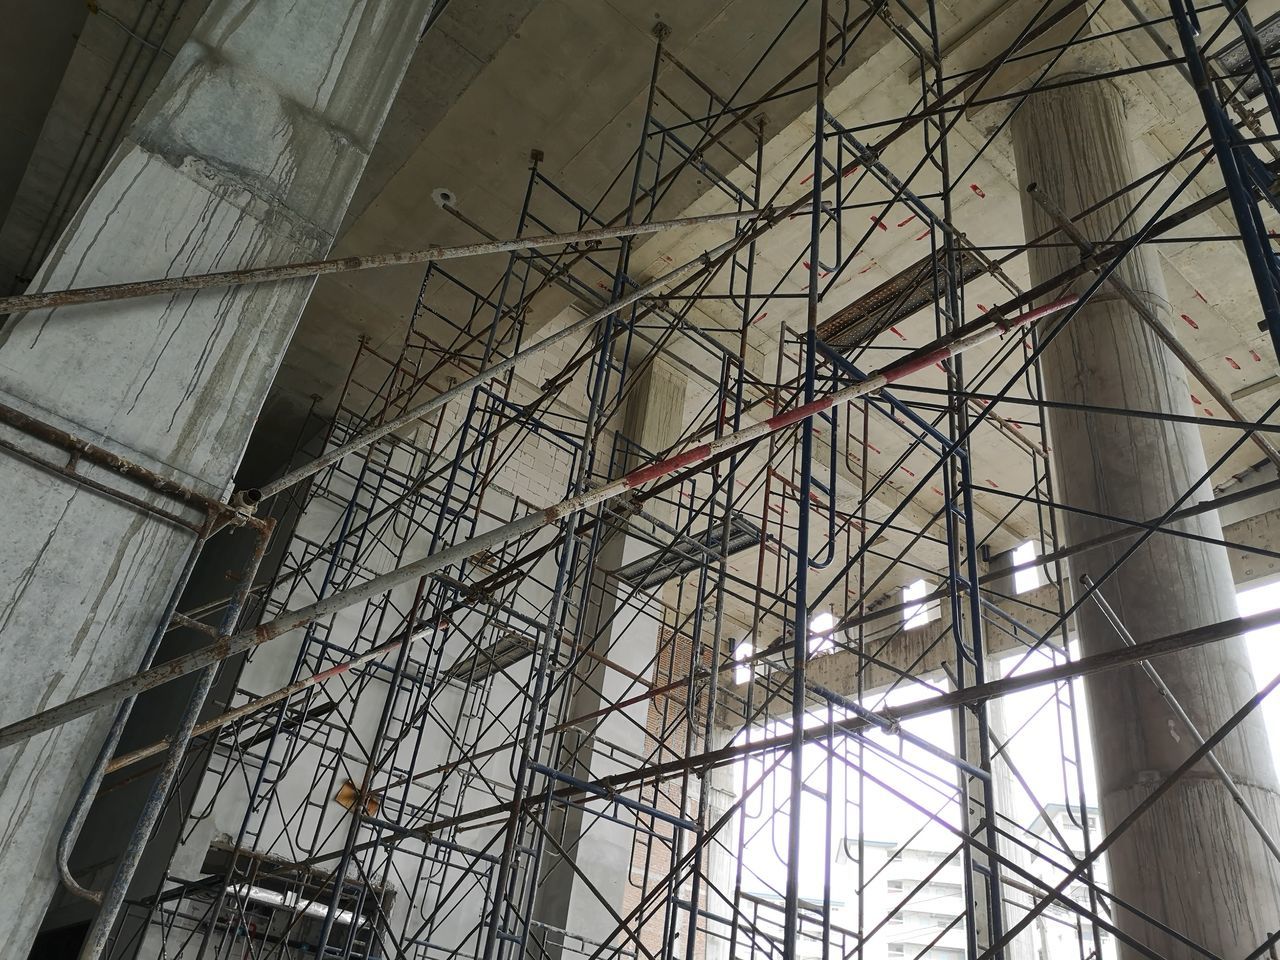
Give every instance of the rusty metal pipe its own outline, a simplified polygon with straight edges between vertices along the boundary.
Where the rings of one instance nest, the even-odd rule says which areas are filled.
[[[748,219],[769,211],[742,210],[639,224],[627,224],[565,233],[452,246],[435,246],[409,251],[307,261],[278,265],[27,294],[0,298],[0,316],[43,309],[108,302],[230,285],[243,285],[299,279],[399,265],[419,264],[571,244],[597,244],[603,241],[719,222]]]
[[[0,423],[10,426],[36,439],[58,447],[79,458],[90,462],[203,511],[225,514],[233,512],[225,503],[202,494],[131,461],[120,455],[74,435],[58,427],[46,423],[9,405],[0,403]]]

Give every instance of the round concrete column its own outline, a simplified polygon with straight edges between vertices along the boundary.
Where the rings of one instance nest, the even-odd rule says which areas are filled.
[[[1211,769],[1206,764],[1187,775],[1112,848],[1109,861],[1114,893],[1222,957],[1246,957],[1269,932],[1280,929],[1280,871]],[[1196,426],[1051,410],[1050,427],[1057,497],[1064,504],[1137,520],[1160,515],[1205,472],[1207,462]],[[1028,239],[1052,228],[1053,220],[1025,193],[1032,181],[1071,217],[1134,180],[1121,94],[1110,82],[1096,81],[1032,95],[1013,118],[1013,134]],[[1114,291],[1104,287],[1047,349],[1042,362],[1047,399],[1191,415],[1189,386],[1179,363]],[[1097,675],[1087,681],[1103,824],[1114,825],[1188,756],[1195,745],[1137,667]],[[1228,557],[1222,547],[1157,533],[1107,582],[1102,591],[1139,642],[1237,615]],[[1243,640],[1237,638],[1159,661],[1161,674],[1206,737],[1256,690]],[[1280,835],[1280,796],[1263,720],[1254,716],[1215,752],[1273,835]],[[1117,273],[1163,320],[1169,318],[1164,283],[1156,253],[1145,248],[1128,257]],[[1133,204],[1121,198],[1078,224],[1093,242],[1126,235],[1142,221],[1126,219]],[[1167,958],[1196,956],[1191,950],[1120,908],[1114,918],[1122,929]],[[1084,652],[1095,653],[1120,645],[1112,629],[1090,601],[1076,617]],[[1077,249],[1067,245],[1038,247],[1029,254],[1033,282],[1045,280],[1080,261]],[[1127,544],[1081,554],[1070,562],[1073,585],[1083,573],[1101,576]],[[1065,514],[1065,540],[1078,543],[1113,528],[1111,523]],[[1212,512],[1179,525],[1184,530],[1220,539],[1221,524]],[[1213,498],[1208,485],[1201,487],[1187,505]]]

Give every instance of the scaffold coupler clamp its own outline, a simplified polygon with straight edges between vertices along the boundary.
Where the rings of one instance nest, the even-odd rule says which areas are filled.
[[[256,516],[257,508],[262,499],[262,492],[256,488],[236,490],[230,501],[230,506],[233,512],[246,519],[251,519]]]

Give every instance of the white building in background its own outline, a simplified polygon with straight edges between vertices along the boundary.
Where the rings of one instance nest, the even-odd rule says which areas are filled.
[[[1036,920],[1037,960],[1063,960],[1070,957],[1089,957],[1094,951],[1092,930],[1077,914],[1061,904],[1053,903]],[[1036,817],[1029,828],[1036,838],[1031,842],[1042,858],[1061,864],[1065,861],[1058,835],[1077,858],[1083,855],[1086,847],[1084,829],[1086,825],[1078,822],[1078,815],[1070,808],[1058,803],[1045,804],[1045,816]],[[1088,906],[1089,890],[1081,880],[1069,886],[1065,893],[1072,901]],[[1088,807],[1087,812],[1087,829],[1095,845],[1102,835],[1097,808]],[[1028,868],[1046,881],[1061,882],[1062,873],[1053,871],[1039,859]],[[1101,960],[1113,960],[1115,953],[1114,937],[1100,930]],[[1108,888],[1105,856],[1095,867],[1094,879],[1103,890]],[[1098,908],[1103,917],[1110,917],[1110,907],[1100,896]]]
[[[961,960],[965,957],[964,892],[962,859],[938,842],[939,838],[922,835],[909,847],[890,842],[864,839],[865,879],[862,924],[869,934],[860,956],[862,960]],[[1095,960],[1095,946],[1090,925],[1067,907],[1055,903],[1040,914],[1022,937],[1033,960]],[[857,838],[847,838],[837,850],[831,872],[831,920],[828,956],[835,960],[855,956],[859,918],[859,900],[849,893],[858,889]],[[1066,865],[1058,835],[1078,858],[1085,848],[1083,831],[1068,807],[1054,802],[1045,807],[1048,818],[1038,816],[1026,841],[1045,859],[1023,864],[1047,884],[1059,883],[1063,873],[1045,861]],[[754,952],[741,942],[736,955],[761,959],[778,953],[778,944],[768,937],[782,916],[782,898],[776,895],[744,894],[742,908],[765,938]],[[801,906],[801,936],[796,955],[803,960],[821,960],[823,950],[820,902],[804,901]],[[1008,883],[1005,890],[1010,920],[1022,915],[1016,904],[1029,902],[1024,891]],[[1114,938],[1102,930],[1100,960],[1115,960]],[[1069,887],[1066,895],[1087,907],[1088,889],[1082,881]],[[1097,810],[1088,809],[1090,836],[1099,837]],[[1098,869],[1097,880],[1105,888],[1105,868]],[[1106,904],[1100,905],[1103,916],[1108,916]]]
[[[870,933],[863,954],[866,960],[909,960],[964,960],[965,946],[963,880],[961,863],[958,856],[939,868],[950,852],[927,842],[904,848],[890,842],[864,840],[865,872],[864,928]],[[836,858],[835,875],[852,888],[858,884],[858,843],[854,837],[846,839]],[[858,905],[856,901],[843,905],[832,919],[854,931],[858,929]],[[912,895],[912,891],[928,877],[927,883]]]
[[[868,930],[892,911],[889,921],[868,940],[867,960],[960,960],[965,956],[963,864],[958,855],[940,867],[952,851],[939,846],[934,838],[923,836],[908,848],[865,841],[868,879],[865,923]],[[1033,936],[1035,960],[1094,960],[1095,948],[1091,926],[1066,906],[1054,903],[1039,915],[1023,937]],[[1067,864],[1055,831],[1078,858],[1085,850],[1084,833],[1067,806],[1055,803],[1047,805],[1048,822],[1042,815],[1033,822],[1027,841],[1040,854],[1032,863],[1023,858],[1024,867],[1050,885],[1060,882],[1063,873],[1048,863]],[[856,841],[850,840],[836,860],[848,883],[856,884]],[[832,919],[844,926],[857,930],[857,903],[840,907]],[[1015,904],[1028,898],[1008,883],[1005,898],[1016,902],[1006,910],[1011,919],[1022,915]],[[1072,900],[1088,906],[1087,885],[1078,881],[1065,891]],[[1113,937],[1101,931],[1101,960],[1115,960]],[[1097,811],[1090,807],[1088,813],[1090,836],[1099,837]],[[1098,868],[1096,879],[1105,887],[1105,867]]]

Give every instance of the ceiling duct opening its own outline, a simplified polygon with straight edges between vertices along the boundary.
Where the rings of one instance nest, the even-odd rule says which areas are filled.
[[[673,548],[654,552],[618,569],[615,574],[622,580],[642,589],[650,589],[671,579],[699,569],[706,565],[709,557],[714,558],[720,555],[723,524],[719,520],[700,533],[682,537]],[[742,514],[730,514],[727,556],[758,546],[761,536],[759,525],[749,522]]]
[[[935,302],[936,293],[946,289],[944,251],[940,250],[923,258],[840,310],[818,326],[818,337],[832,347],[848,348],[867,344],[893,326]],[[987,269],[981,259],[968,249],[957,252],[958,267],[965,283]]]

